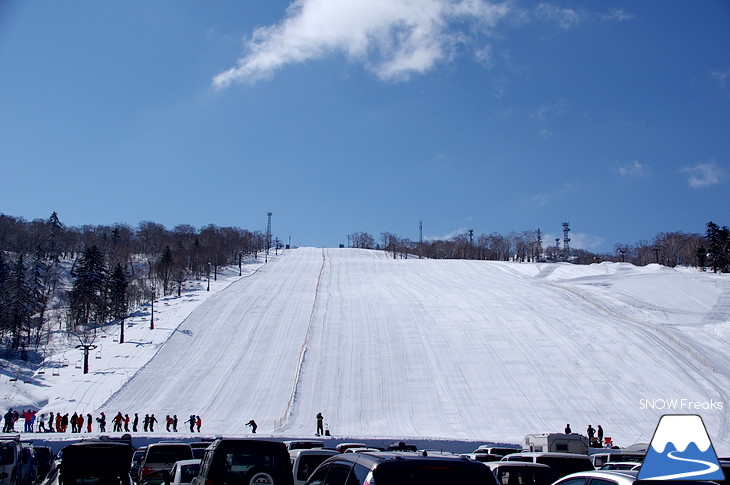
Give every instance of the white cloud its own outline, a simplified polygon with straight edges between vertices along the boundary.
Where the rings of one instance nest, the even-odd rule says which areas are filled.
[[[689,174],[688,183],[691,188],[702,188],[718,184],[723,180],[725,173],[722,167],[720,167],[713,159],[710,162],[690,167],[685,167],[680,170],[680,172],[687,173]]]
[[[728,84],[728,80],[730,77],[730,69],[722,71],[716,70],[710,73],[711,78],[715,80],[719,85],[721,89],[725,89]]]
[[[552,103],[547,103],[543,104],[536,110],[529,114],[530,118],[537,121],[545,121],[550,118],[555,118],[564,115],[569,105],[568,100],[564,98],[558,98]]]
[[[455,54],[457,45],[467,44],[466,37],[484,38],[509,11],[508,4],[493,4],[485,0],[327,0],[295,0],[287,10],[285,17],[279,24],[258,28],[245,43],[246,51],[236,66],[215,76],[213,80],[214,86],[221,88],[236,82],[247,81],[252,82],[269,76],[286,65],[300,63],[334,54],[342,54],[352,61],[360,63],[382,80],[391,81],[407,80],[413,73],[422,73],[434,68],[437,63],[451,59]],[[473,46],[476,60],[487,64],[491,56],[490,46],[482,40],[480,45]],[[450,28],[453,22],[466,23],[469,28],[456,32]]]
[[[557,23],[561,28],[566,30],[576,26],[581,22],[581,16],[577,11],[567,8],[561,8],[548,3],[540,3],[535,10],[535,14],[539,20]]]
[[[641,177],[649,175],[650,171],[648,167],[635,160],[632,163],[619,166],[616,170],[621,176],[626,177]]]
[[[633,19],[635,15],[620,8],[615,8],[607,12],[600,15],[600,19],[608,21],[616,21],[621,22]]]

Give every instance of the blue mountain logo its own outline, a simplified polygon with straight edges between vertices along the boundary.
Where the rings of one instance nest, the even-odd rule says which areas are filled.
[[[637,479],[642,480],[724,480],[724,475],[719,465],[717,457],[701,417],[697,415],[663,415],[659,422],[639,473]]]

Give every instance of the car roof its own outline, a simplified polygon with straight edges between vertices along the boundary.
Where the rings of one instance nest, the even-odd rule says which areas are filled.
[[[564,457],[568,458],[589,459],[588,455],[574,453],[556,452],[519,452],[506,455],[505,454],[505,458],[512,456],[536,457],[537,456]]]
[[[452,463],[456,462],[472,464],[479,466],[483,464],[459,455],[443,455],[431,456],[416,452],[386,451],[379,451],[377,452],[369,452],[342,454],[334,456],[327,460],[342,460],[351,461],[368,466],[373,466],[384,463],[399,462],[431,462]]]
[[[611,479],[615,481],[618,479],[622,479],[628,483],[633,483],[636,479],[639,472],[635,470],[594,470],[590,471],[585,471],[573,473],[563,477],[559,480],[564,480],[570,478],[574,478],[587,477]]]
[[[291,457],[294,458],[301,455],[341,455],[338,451],[330,449],[322,448],[317,448],[313,449],[298,449],[289,451]]]
[[[200,459],[186,459],[184,460],[180,460],[176,462],[175,463],[179,465],[188,465],[199,464],[203,461]]]
[[[493,470],[496,468],[508,468],[506,467],[514,468],[518,467],[541,468],[545,468],[552,469],[549,465],[537,463],[517,461],[494,461],[490,462],[481,462]]]

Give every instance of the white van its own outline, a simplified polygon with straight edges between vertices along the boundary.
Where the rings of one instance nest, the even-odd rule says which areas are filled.
[[[523,440],[522,445],[524,450],[531,452],[550,452],[573,453],[587,455],[589,454],[589,442],[587,437],[576,433],[565,434],[563,433],[544,433],[542,434],[527,434]]]
[[[26,442],[20,441],[19,435],[9,439],[4,438],[0,439],[0,485],[30,485],[34,483],[36,476],[36,468],[32,445],[30,442]]]
[[[615,450],[617,451],[609,452],[595,453],[589,456],[596,469],[599,469],[607,463],[622,462],[642,463],[646,455],[644,452],[628,452],[621,450]]]
[[[294,485],[303,485],[312,473],[323,461],[332,456],[341,454],[335,450],[319,448],[313,449],[298,449],[290,451],[291,462],[294,481]]]

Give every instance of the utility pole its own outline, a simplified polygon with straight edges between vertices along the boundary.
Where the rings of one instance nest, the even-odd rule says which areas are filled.
[[[271,245],[271,235],[272,237],[271,228],[271,222],[272,212],[267,212],[268,220],[267,228],[266,233],[266,262],[268,262],[268,258],[269,252]]]

